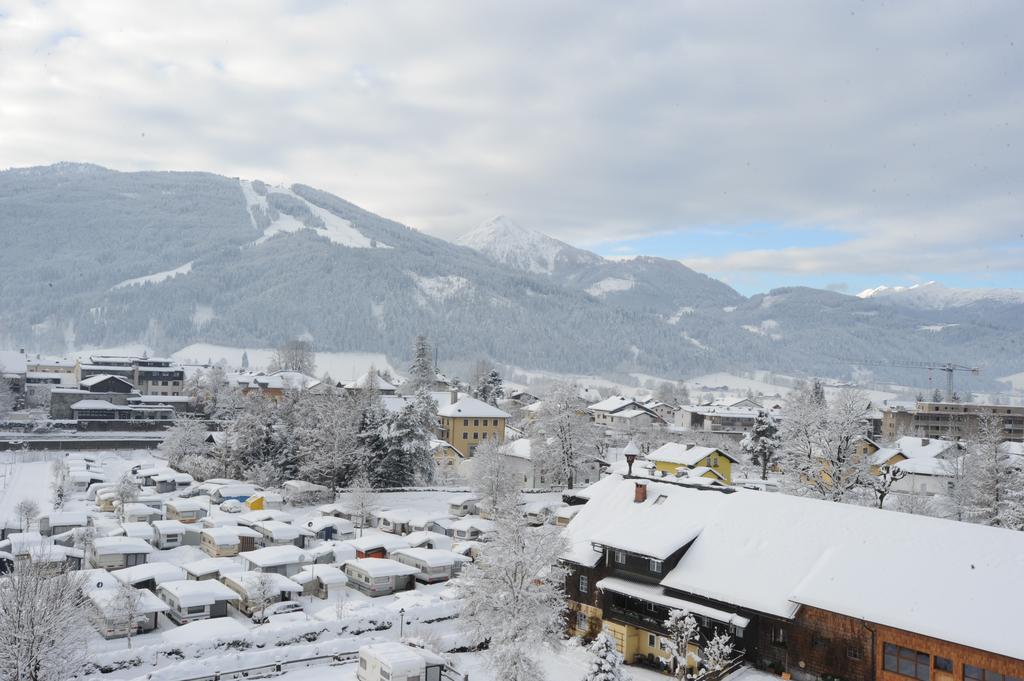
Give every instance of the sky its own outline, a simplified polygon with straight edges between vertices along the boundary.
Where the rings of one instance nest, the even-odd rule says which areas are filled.
[[[950,286],[1024,287],[1024,4],[1017,0],[889,2],[790,0],[619,3],[595,0],[434,2],[290,0],[161,3],[0,0],[0,165],[14,167],[83,160],[118,169],[202,170],[272,182],[305,182],[439,237],[454,238],[495,214],[604,255],[655,255],[677,258],[748,293],[789,285],[807,285],[854,293],[864,288],[938,280]]]

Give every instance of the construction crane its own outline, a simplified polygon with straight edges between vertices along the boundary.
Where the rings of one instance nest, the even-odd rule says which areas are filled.
[[[951,399],[954,393],[954,373],[959,372],[968,372],[976,376],[982,370],[978,367],[972,367],[951,363],[913,361],[855,360],[850,362],[860,366],[907,368],[925,369],[931,371],[945,371],[947,387],[946,398]]]

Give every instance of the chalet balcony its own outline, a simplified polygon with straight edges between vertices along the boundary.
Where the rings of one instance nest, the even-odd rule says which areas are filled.
[[[612,621],[642,628],[648,631],[662,635],[668,635],[663,625],[667,616],[667,612],[664,616],[637,608],[606,603],[603,612],[603,617]]]

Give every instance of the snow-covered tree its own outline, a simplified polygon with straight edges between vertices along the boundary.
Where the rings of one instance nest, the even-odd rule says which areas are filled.
[[[1011,463],[1011,459],[1001,448],[1004,438],[1004,425],[1001,418],[986,413],[979,416],[977,428],[970,439],[968,447],[971,452],[971,461],[975,468],[970,494],[969,518],[974,522],[997,527],[1015,527],[1024,512],[1016,488],[1020,478]]]
[[[128,648],[132,649],[132,639],[137,632],[140,617],[142,613],[142,593],[130,584],[119,582],[116,588],[116,593],[110,603],[110,613],[116,623],[123,626],[126,633]]]
[[[777,425],[773,417],[764,411],[759,411],[750,432],[746,434],[741,443],[742,450],[747,456],[751,464],[760,469],[761,479],[767,480],[768,472],[777,461],[777,455],[780,445],[780,440]]]
[[[937,388],[935,388],[932,394],[931,402],[943,402],[943,395],[941,391]]]
[[[125,509],[126,505],[137,500],[139,495],[140,490],[131,473],[126,471],[119,478],[113,490],[115,502],[117,506],[117,515],[123,522],[125,518]]]
[[[15,408],[16,402],[16,397],[7,381],[2,378],[3,374],[3,366],[0,364],[0,419],[4,418]]]
[[[616,648],[613,639],[602,630],[588,648],[592,657],[582,681],[629,681],[630,677],[623,667],[623,657]]]
[[[29,499],[23,499],[15,505],[14,510],[15,516],[24,532],[28,532],[32,524],[39,515],[40,511],[39,505],[35,500]]]
[[[578,394],[577,386],[571,383],[562,382],[554,385],[543,401],[533,426],[534,430],[540,437],[535,438],[533,452],[535,463],[549,476],[557,480],[563,480],[567,488],[573,488],[576,475],[585,464],[596,456],[598,439],[602,436],[599,429],[591,422],[585,411],[586,406]]]
[[[470,634],[478,640],[489,641],[488,663],[497,677],[507,681],[537,681],[544,678],[536,659],[545,646],[555,644],[560,638],[564,625],[564,571],[557,563],[565,548],[564,539],[555,528],[528,528],[518,513],[497,516],[495,535],[477,559],[464,570],[460,578],[459,591],[464,600],[460,620]]]
[[[414,391],[423,388],[431,389],[436,375],[432,351],[426,335],[419,335],[415,338],[413,360],[409,368],[410,376],[410,389]]]
[[[71,491],[70,469],[66,462],[62,461],[54,461],[51,465],[51,480],[50,484],[52,495],[52,504],[55,511],[63,508],[65,502]]]
[[[83,595],[81,579],[76,573],[64,571],[54,574],[51,567],[43,567],[41,560],[25,563],[0,583],[0,678],[16,681],[65,681],[80,673],[85,660],[92,629],[86,618],[86,601]]]
[[[301,339],[292,339],[285,343],[276,350],[269,366],[269,371],[294,371],[310,376],[315,375],[316,363],[312,345],[309,341]]]
[[[686,677],[688,668],[693,665],[693,655],[689,651],[689,646],[698,644],[699,638],[699,630],[695,617],[687,611],[675,609],[671,611],[664,624],[667,635],[667,645],[672,661],[672,667],[675,677],[681,679]]]
[[[250,365],[249,358],[247,352],[244,349],[241,358],[241,370],[248,370]]]
[[[380,496],[373,488],[367,473],[364,469],[357,474],[350,484],[346,506],[359,530],[359,535],[362,536],[363,529],[367,526],[373,513],[380,507]]]
[[[503,398],[505,394],[503,384],[503,380],[499,373],[495,369],[491,369],[479,377],[477,384],[472,392],[474,397],[486,403],[496,406],[498,399]]]
[[[272,574],[261,572],[257,572],[249,583],[247,590],[248,597],[247,599],[254,613],[258,612],[261,619],[263,618],[267,607],[273,603],[278,594]]]
[[[354,475],[360,457],[358,436],[359,414],[350,407],[351,400],[341,395],[331,393],[318,396],[308,401],[305,412],[298,421],[296,439],[300,462],[300,470],[303,478],[338,489],[344,486]]]
[[[721,633],[716,631],[715,635],[708,641],[701,651],[702,655],[701,665],[711,678],[715,678],[735,656],[735,647],[731,635],[725,632]]]
[[[870,458],[857,455],[855,444],[867,434],[866,422],[868,401],[862,392],[850,389],[841,390],[830,404],[820,404],[813,384],[810,389],[794,390],[788,398],[780,436],[784,460],[784,483],[788,491],[838,502],[848,500],[870,482]]]
[[[900,468],[890,465],[880,466],[879,475],[870,476],[870,485],[878,508],[883,508],[885,500],[891,492],[893,485],[897,482],[905,477],[905,472]]]
[[[205,426],[197,420],[185,418],[180,418],[175,421],[174,425],[165,432],[165,437],[159,448],[169,465],[177,469],[185,456],[192,455],[204,455],[210,447],[206,441],[209,434]]]
[[[481,496],[482,500],[499,514],[513,508],[517,502],[520,488],[518,477],[508,456],[503,453],[502,448],[495,440],[490,440],[478,446],[471,462],[470,482],[475,492]]]

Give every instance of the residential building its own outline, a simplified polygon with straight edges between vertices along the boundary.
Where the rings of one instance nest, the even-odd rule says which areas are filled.
[[[439,409],[438,414],[440,422],[439,438],[449,443],[464,456],[471,457],[477,446],[488,441],[502,443],[505,438],[505,425],[510,416],[507,412],[471,397],[464,397]]]
[[[654,464],[655,470],[670,475],[679,475],[684,469],[688,477],[693,470],[698,476],[720,480],[726,484],[732,484],[732,464],[738,463],[735,458],[717,448],[701,446],[691,443],[667,443],[648,453],[646,460]]]
[[[1019,588],[1024,533],[877,509],[735,488],[701,488],[611,475],[586,490],[587,502],[565,529],[570,548],[565,555],[570,634],[591,637],[603,628],[610,633],[628,663],[669,667],[664,622],[672,610],[686,610],[693,614],[705,639],[716,631],[730,633],[746,661],[802,681],[828,677],[854,681],[897,681],[900,675],[923,681],[984,681],[988,672],[993,679],[1024,678],[1024,650],[1017,613],[1024,612],[1024,589]],[[912,576],[887,588],[875,588],[873,576],[884,573]]]
[[[750,400],[744,400],[742,404],[735,406],[708,405],[684,406],[679,409],[677,423],[685,429],[708,432],[723,433],[744,433],[751,430],[759,414],[765,410],[760,407],[753,407],[745,405]]]
[[[184,369],[170,358],[156,358],[125,356],[90,356],[87,362],[77,364],[76,377],[79,382],[98,375],[114,375],[123,377],[139,390],[142,395],[181,396],[184,383]]]
[[[1005,440],[1019,442],[1024,441],[1024,406],[1016,406],[954,402],[936,402],[918,401],[914,410],[903,407],[890,407],[882,410],[882,435],[891,440],[903,435],[914,435],[926,438],[963,439],[976,432],[980,416],[986,414],[1002,420]]]
[[[666,424],[665,420],[642,402],[634,399],[616,395],[608,398],[589,406],[587,410],[593,420],[597,425],[618,430],[627,430],[633,428],[640,428],[657,424]]]

